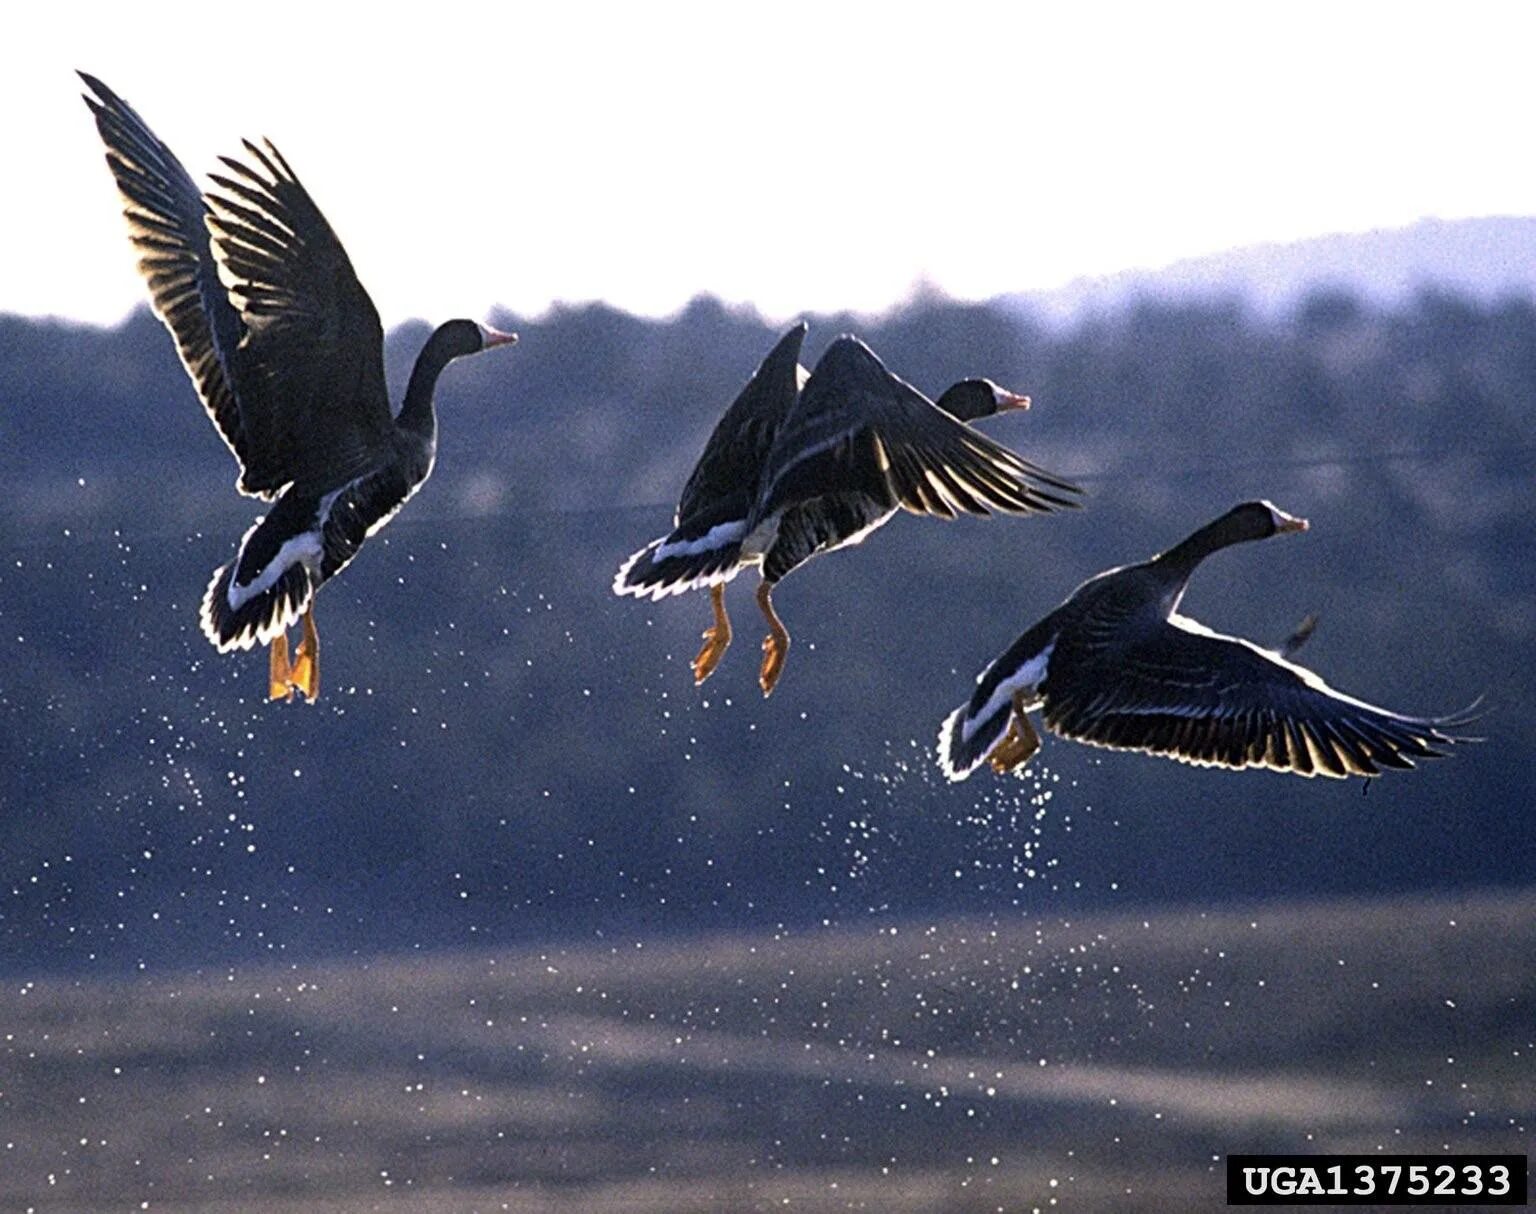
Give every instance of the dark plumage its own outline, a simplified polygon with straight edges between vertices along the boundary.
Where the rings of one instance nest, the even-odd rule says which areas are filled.
[[[773,691],[790,641],[771,604],[772,587],[812,556],[858,543],[900,509],[947,518],[992,512],[1035,513],[1072,505],[1076,487],[1013,454],[966,423],[1004,410],[1028,407],[1029,400],[982,380],[966,380],[949,388],[936,405],[886,369],[869,348],[852,335],[837,338],[809,376],[798,360],[807,325],[800,323],[782,337],[715,428],[682,494],[672,532],[628,558],[613,581],[618,595],[662,597],[708,585],[715,618],[692,668],[699,683],[711,674],[731,640],[722,587],[746,564],[760,565],[759,604],[769,627],[760,679],[765,695]]]
[[[380,319],[334,232],[275,146],[244,143],[249,161],[222,158],[229,174],[211,176],[217,188],[202,194],[177,159],[130,106],[97,79],[80,73],[92,94],[85,97],[103,141],[155,311],[165,323],[208,414],[239,464],[238,491],[274,503],[244,536],[236,560],[216,571],[201,606],[202,630],[221,651],[271,645],[270,695],[284,699],[297,687],[312,701],[318,692],[318,640],[312,616],[314,593],[352,559],[366,538],[386,523],[431,473],[436,444],[435,382],[450,360],[516,339],[467,320],[451,320],[435,330],[416,360],[399,415],[392,417],[385,383]],[[303,636],[294,663],[288,664],[286,629],[303,619]]]
[[[1187,582],[1200,561],[1223,547],[1308,527],[1264,501],[1237,506],[1152,560],[1104,572],[1086,582],[982,672],[972,697],[946,719],[939,736],[938,759],[950,779],[961,780],[985,760],[1001,773],[1022,766],[1039,747],[1039,739],[1026,714],[1039,709],[1046,727],[1060,736],[1098,746],[1156,754],[1197,765],[1269,769],[1307,776],[1376,776],[1384,768],[1409,769],[1414,759],[1437,757],[1460,738],[1448,732],[1470,717],[1416,718],[1391,712],[1337,692],[1310,671],[1286,659],[1304,644],[1315,622],[1310,616],[1277,653],[1243,640],[1218,634],[1176,612]]]

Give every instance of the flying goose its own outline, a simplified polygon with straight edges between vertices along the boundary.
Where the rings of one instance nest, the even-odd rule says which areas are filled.
[[[296,688],[312,703],[319,689],[319,645],[313,603],[316,590],[350,563],[363,543],[396,513],[432,472],[436,444],[435,383],[450,360],[517,340],[471,320],[451,320],[436,328],[417,357],[399,414],[392,416],[385,383],[381,319],[332,229],[276,147],[244,142],[247,159],[222,158],[228,173],[211,175],[216,189],[201,193],[182,165],[132,108],[102,82],[82,72],[92,109],[156,313],[167,326],[205,409],[239,465],[237,491],[273,504],[243,536],[235,559],[215,572],[201,605],[201,630],[221,652],[270,645],[269,697],[287,699]],[[302,635],[293,662],[288,657],[287,628],[302,621]]]
[[[658,598],[708,586],[715,618],[692,665],[696,683],[710,676],[732,639],[723,588],[746,564],[760,567],[757,601],[768,627],[759,682],[767,696],[781,675],[790,637],[771,604],[772,589],[784,576],[814,556],[859,543],[901,509],[946,518],[998,510],[1026,515],[1074,505],[1075,486],[1019,457],[974,429],[969,422],[1006,410],[1028,408],[1029,399],[981,379],[960,381],[934,402],[891,373],[862,341],[848,334],[835,339],[809,375],[798,361],[807,327],[802,321],[782,337],[718,423],[682,493],[671,532],[628,558],[614,579],[615,594]]]
[[[1441,719],[1404,716],[1337,692],[1311,671],[1289,660],[1310,635],[1315,620],[1310,616],[1276,652],[1218,633],[1176,611],[1189,579],[1201,560],[1230,545],[1308,529],[1307,523],[1262,500],[1241,503],[1157,557],[1099,574],[1081,585],[1066,601],[1024,633],[979,676],[974,693],[943,723],[938,742],[939,763],[950,780],[962,780],[985,760],[1000,774],[1020,768],[1038,749],[1041,741],[1027,714],[1039,711],[1046,727],[1062,737],[1111,749],[1140,751],[1202,766],[1261,768],[1307,776],[1377,776],[1383,768],[1410,769],[1414,759],[1441,757],[1450,744],[1471,740],[1446,732],[1471,719],[1469,712]]]

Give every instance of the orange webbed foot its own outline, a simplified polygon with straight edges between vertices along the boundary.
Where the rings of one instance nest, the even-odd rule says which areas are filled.
[[[289,677],[293,687],[302,692],[308,702],[313,703],[318,698],[319,684],[319,641],[311,607],[303,616],[303,633]]]
[[[722,658],[732,640],[732,631],[724,604],[724,586],[711,586],[711,600],[714,613],[714,624],[702,633],[705,643],[691,664],[696,686],[702,683],[711,675]]]
[[[780,678],[787,655],[789,640],[787,633],[771,633],[764,638],[762,645],[764,652],[759,681],[765,697],[771,694]]]
[[[1024,710],[1022,696],[1016,693],[1008,732],[988,757],[989,764],[997,774],[1006,774],[1023,766],[1040,749],[1040,739]]]
[[[289,651],[286,633],[280,633],[272,639],[269,645],[269,701],[287,700],[291,698],[293,689],[292,678],[292,669],[289,662]]]
[[[757,601],[770,630],[763,642],[764,656],[760,671],[760,683],[765,697],[771,694],[780,678],[790,643],[790,637],[774,610],[771,601],[772,583],[764,582],[757,588]]]

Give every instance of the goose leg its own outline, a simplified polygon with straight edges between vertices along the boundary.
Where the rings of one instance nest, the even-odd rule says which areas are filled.
[[[1040,739],[1024,710],[1022,693],[1015,693],[1009,728],[1003,739],[993,750],[988,761],[997,774],[1004,774],[1017,769],[1027,762],[1040,747]]]
[[[302,621],[302,636],[290,674],[292,685],[303,693],[308,701],[312,703],[317,699],[319,687],[318,661],[319,657],[319,641],[314,619],[313,602],[305,612]]]
[[[764,656],[760,671],[760,683],[765,697],[771,694],[781,674],[790,642],[790,637],[774,610],[771,601],[772,583],[764,582],[759,585],[756,596],[758,604],[769,626],[769,635],[764,638],[763,644]]]
[[[705,643],[691,664],[696,685],[702,684],[713,672],[731,642],[732,632],[725,606],[723,584],[717,584],[710,587],[711,602],[714,616],[714,624],[702,633]]]
[[[286,632],[282,632],[273,638],[269,645],[269,701],[288,700],[292,694],[292,669],[289,662],[289,653]]]

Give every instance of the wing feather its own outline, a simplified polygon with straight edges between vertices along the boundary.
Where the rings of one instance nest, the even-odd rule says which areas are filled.
[[[1110,648],[1065,637],[1058,645],[1042,688],[1044,724],[1059,735],[1093,745],[1158,754],[1193,764],[1238,769],[1256,767],[1335,778],[1377,774],[1381,767],[1412,768],[1414,760],[1441,757],[1450,745],[1466,740],[1448,732],[1457,719],[1408,717],[1337,692],[1312,672],[1241,639],[1222,635],[1176,615],[1163,627],[1139,639]],[[1102,620],[1085,622],[1112,630],[1112,605]]]
[[[782,418],[792,408],[801,386],[799,354],[808,327],[803,321],[784,334],[764,359],[712,432],[682,492],[674,522],[675,528],[707,530],[709,525],[726,520],[745,520],[756,497],[760,476]]]
[[[152,308],[170,332],[182,362],[211,421],[241,467],[242,487],[248,456],[236,386],[229,370],[246,328],[218,278],[205,221],[207,207],[200,191],[182,165],[131,106],[95,77],[79,73],[94,96],[85,97],[107,150],[106,159],[120,193],[132,245],[139,254],[138,267],[148,286]],[[256,496],[271,498],[275,490],[255,492]]]
[[[207,413],[240,465],[239,490],[269,500],[294,481],[314,490],[344,484],[376,465],[389,448],[392,430],[382,359],[382,325],[335,234],[283,157],[272,145],[244,144],[249,161],[221,158],[229,172],[214,176],[215,189],[204,195],[174,155],[131,107],[96,78],[80,73],[91,94],[85,98],[104,142],[155,312],[167,326]]]
[[[377,465],[389,453],[393,427],[384,379],[381,323],[337,236],[276,147],[245,142],[248,161],[222,157],[229,172],[213,176],[207,223],[219,275],[247,330],[233,360],[246,442],[245,488],[269,493],[292,481],[320,491],[348,483]]]
[[[1072,505],[1076,487],[1025,460],[941,410],[919,392],[889,372],[873,353],[855,338],[843,336],[828,349],[779,426],[765,464],[753,517],[759,521],[832,487],[861,487],[873,498],[886,500],[911,512],[952,518],[961,512],[975,514],[1044,512]]]

